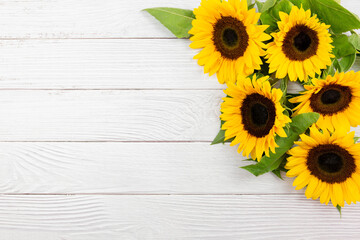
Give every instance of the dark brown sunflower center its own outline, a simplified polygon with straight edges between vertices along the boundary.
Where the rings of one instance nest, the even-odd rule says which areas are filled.
[[[297,36],[295,36],[294,40],[294,44],[295,48],[302,52],[307,50],[310,47],[311,43],[311,39],[308,34],[304,32],[300,32]]]
[[[291,60],[296,61],[302,61],[311,57],[316,54],[318,47],[319,43],[319,39],[315,30],[312,29],[305,25],[296,25],[290,29],[285,36],[283,43],[282,50],[285,55]]]
[[[235,46],[238,42],[238,36],[235,30],[230,28],[223,30],[223,35],[222,37],[224,42],[227,46],[231,47]]]
[[[251,118],[254,124],[260,126],[265,125],[267,122],[269,118],[269,115],[267,107],[259,103],[255,103],[251,108]]]
[[[340,112],[346,109],[349,105],[351,101],[352,97],[351,91],[349,87],[333,84],[334,85],[329,85],[322,88],[318,93],[312,94],[310,101],[310,105],[313,111],[320,113],[324,115],[331,115],[335,113]]]
[[[340,99],[341,95],[339,91],[335,89],[331,89],[326,91],[321,95],[321,102],[324,104],[332,104],[337,103]]]
[[[320,169],[326,172],[331,173],[335,173],[340,171],[344,165],[341,157],[337,154],[332,152],[328,152],[328,153],[321,154],[318,158],[318,162]]]
[[[340,183],[346,181],[347,178],[351,177],[352,173],[354,172],[356,167],[354,158],[348,151],[341,147],[335,144],[324,144],[313,148],[309,152],[307,160],[307,165],[310,172],[319,179],[325,182],[330,183]]]
[[[214,25],[213,38],[212,38],[217,51],[219,51],[224,58],[232,59],[236,59],[243,56],[248,46],[249,37],[246,31],[246,29],[243,23],[237,19],[232,17],[223,17],[217,21]]]
[[[276,115],[276,111],[274,103],[269,99],[259,94],[255,93],[247,96],[244,100],[240,109],[242,117],[243,124],[245,129],[252,135],[260,138],[266,136],[272,128],[274,124]]]

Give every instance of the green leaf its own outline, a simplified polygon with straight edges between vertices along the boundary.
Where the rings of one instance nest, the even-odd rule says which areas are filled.
[[[299,8],[300,8],[302,4],[303,4],[301,0],[290,0],[291,3]]]
[[[248,171],[256,176],[258,176],[274,170],[278,168],[282,162],[283,160],[282,156],[278,158],[274,157],[273,159],[268,159],[264,161],[263,162],[264,156],[261,160],[261,161],[256,164],[244,166],[245,167],[240,167]]]
[[[336,71],[341,72],[341,67],[338,60],[336,59],[333,60],[334,72],[331,74],[330,72],[330,76],[331,75],[335,74]]]
[[[340,215],[340,219],[342,217],[341,208],[341,206],[337,205],[336,207]]]
[[[280,21],[279,11],[284,12],[288,14],[290,13],[293,6],[293,5],[290,1],[286,0],[281,0],[275,4],[271,9],[269,9],[271,15]]]
[[[356,143],[360,138],[360,137],[354,137],[354,143]]]
[[[336,59],[333,59],[331,65],[327,67],[327,68],[323,73],[322,78],[326,78],[329,75],[333,76],[334,75],[336,70],[334,65],[337,64],[338,66],[338,63]]]
[[[161,7],[157,8],[152,8],[144,9],[144,11],[146,11],[156,18],[159,21],[166,27],[178,38],[189,38],[190,36],[191,35],[187,32],[192,28],[192,21],[196,18],[191,10],[180,9],[176,8],[170,8]]]
[[[255,3],[257,6],[259,12],[261,12],[262,8],[264,4],[265,3],[256,0]]]
[[[349,42],[349,37],[343,34],[339,34],[341,35],[334,35],[333,37],[333,41],[332,45],[334,46],[333,52],[336,57],[337,58],[339,59],[346,56],[356,53],[356,50],[353,45]]]
[[[317,14],[320,19],[327,24],[331,25],[331,29],[332,29],[334,33],[341,33],[360,28],[360,22],[358,17],[340,5],[340,4],[333,0],[303,0],[303,5],[306,6],[308,5],[313,13]]]
[[[269,34],[269,33],[273,32],[278,29],[277,23],[278,19],[277,19],[273,16],[267,11],[265,12],[263,12],[260,17],[260,20],[263,25],[269,25],[269,27],[264,31]]]
[[[261,8],[261,9],[258,10],[261,12],[261,13],[266,11],[275,5],[276,1],[277,0],[266,0],[263,4]]]
[[[299,139],[299,135],[304,133],[311,125],[317,121],[319,117],[319,113],[304,113],[293,117],[288,129],[285,129],[287,136],[286,138],[282,138],[278,136],[276,138],[276,142],[279,147],[275,149],[275,153],[270,152],[270,157],[264,156],[262,157],[261,161],[256,164],[242,167],[246,170],[252,173],[256,176],[262,175],[263,174],[274,170],[278,168],[282,162],[285,153],[293,146],[295,141]]]
[[[248,8],[249,10],[255,7],[255,3],[250,4],[252,5],[248,5]]]
[[[352,32],[352,33],[348,38],[348,40],[354,47],[355,48],[359,50],[360,50],[360,37],[356,32]]]
[[[278,169],[276,169],[272,171],[276,176],[282,180],[283,180],[282,176],[281,175],[281,171]]]
[[[263,6],[268,2],[262,3],[257,2],[259,10],[260,9],[262,9],[262,13],[260,17],[261,23],[265,25],[269,25],[269,27],[264,32],[269,33],[273,32],[278,29],[277,22],[280,21],[279,13],[280,11],[288,13],[290,13],[293,4],[287,0],[279,0],[274,2],[276,3],[265,11],[263,11],[267,8]]]
[[[212,142],[211,145],[219,144],[220,143],[224,143],[225,137],[225,130],[220,130],[216,137],[215,138]]]
[[[355,62],[356,57],[356,53],[353,53],[353,54],[343,57],[339,62],[339,63],[341,70],[339,71],[343,72],[346,72],[352,67]]]
[[[232,142],[234,138],[229,139],[225,141],[225,130],[223,130],[221,129],[222,125],[226,122],[225,121],[221,121],[220,130],[216,137],[215,138],[212,142],[211,145],[220,144],[218,143]]]

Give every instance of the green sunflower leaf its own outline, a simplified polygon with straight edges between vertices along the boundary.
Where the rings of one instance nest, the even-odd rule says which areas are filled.
[[[212,142],[211,145],[219,144],[220,143],[224,143],[225,137],[225,130],[220,130],[216,137],[215,138]]]
[[[277,22],[280,21],[279,12],[281,11],[289,14],[292,8],[293,4],[287,0],[278,0],[273,6],[269,8],[265,11],[263,11],[260,17],[261,22],[265,25],[269,25],[268,29],[264,32],[269,33],[273,32],[278,29]],[[258,8],[263,10],[266,2],[258,4]]]
[[[360,137],[354,137],[354,143],[356,143],[360,138]]]
[[[269,34],[277,30],[278,27],[277,24],[278,19],[277,19],[273,16],[267,11],[265,12],[263,12],[260,17],[260,20],[263,25],[269,25],[269,27],[264,31]]]
[[[340,219],[342,216],[341,210],[342,210],[341,206],[337,205],[336,207],[340,215]]]
[[[355,48],[359,50],[360,50],[360,37],[356,32],[352,32],[352,33],[348,38],[349,41],[354,47]]]
[[[255,3],[250,4],[252,5],[248,5],[248,8],[249,10],[255,7]]]
[[[220,143],[231,142],[234,138],[229,139],[225,141],[225,130],[223,130],[221,129],[222,125],[226,122],[225,121],[221,121],[220,130],[219,132],[215,138],[212,142],[211,145],[219,144]]]
[[[321,20],[327,24],[331,25],[331,29],[332,29],[334,33],[341,33],[360,28],[360,22],[358,17],[343,7],[337,2],[334,0],[303,0],[302,2],[304,7],[309,6],[312,12],[318,16]]]
[[[333,41],[332,45],[334,46],[333,52],[336,58],[339,59],[346,56],[356,53],[356,49],[354,48],[353,44],[350,43],[348,36],[344,35],[345,34],[342,34],[338,35],[334,35],[333,37]]]
[[[340,67],[340,71],[342,72],[346,72],[352,67],[355,62],[356,58],[356,53],[353,53],[353,54],[343,57],[339,62]]]
[[[282,176],[281,175],[281,171],[278,169],[276,169],[272,171],[274,174],[275,175],[282,180],[283,180]]]
[[[272,16],[279,20],[280,21],[279,11],[284,12],[288,14],[290,13],[293,6],[293,5],[290,1],[286,0],[280,0],[270,9],[269,10]]]
[[[261,12],[261,10],[264,4],[264,2],[261,2],[256,0],[255,3],[257,7],[259,12]]]
[[[303,113],[292,118],[292,122],[289,124],[289,128],[285,130],[287,134],[287,138],[282,138],[277,136],[275,140],[279,147],[275,149],[275,153],[270,152],[270,157],[264,156],[262,157],[261,161],[256,164],[246,166],[242,167],[244,169],[250,172],[256,176],[258,176],[274,170],[278,168],[281,164],[285,157],[285,153],[293,146],[295,141],[299,140],[299,135],[303,134],[311,125],[317,121],[319,117],[319,113]]]
[[[192,22],[195,18],[195,17],[192,10],[189,10],[174,8],[158,7],[160,8],[152,8],[144,9],[144,11],[146,11],[156,18],[159,21],[167,28],[178,38],[189,38],[190,36],[191,35],[187,32],[192,28]]]
[[[299,8],[300,8],[302,4],[303,4],[301,0],[300,1],[298,0],[289,0],[291,3]]]
[[[259,11],[262,13],[266,11],[272,7],[276,4],[277,0],[267,0],[262,4],[261,8],[259,8]],[[259,7],[259,5],[257,6]]]

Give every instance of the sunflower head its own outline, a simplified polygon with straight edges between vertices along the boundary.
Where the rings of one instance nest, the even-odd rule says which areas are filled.
[[[289,117],[283,114],[284,109],[279,102],[282,96],[282,91],[279,89],[272,89],[268,81],[268,77],[264,77],[257,79],[255,74],[252,79],[239,76],[237,84],[232,83],[228,83],[228,88],[223,91],[227,94],[221,106],[221,120],[225,121],[221,128],[225,131],[225,140],[233,139],[231,145],[235,145],[240,143],[238,151],[243,151],[243,155],[247,156],[251,154],[252,158],[260,161],[264,152],[269,157],[269,150],[275,152],[276,143],[275,138],[276,134],[282,137],[287,137],[283,127],[291,121]]]
[[[360,124],[360,72],[351,71],[346,73],[337,73],[333,76],[328,75],[326,79],[313,79],[311,85],[304,85],[306,91],[302,92],[303,95],[290,99],[290,102],[300,104],[293,109],[295,110],[294,115],[297,115],[301,113],[312,112],[318,112],[320,115],[317,125],[322,128],[327,128],[333,131],[336,128],[341,128],[345,130],[350,130],[350,126],[355,127]]]
[[[331,45],[332,41],[331,36],[328,30],[330,26],[323,23],[320,23],[316,16],[311,16],[310,10],[305,11],[302,7],[300,9],[294,5],[289,15],[281,11],[279,14],[281,21],[278,22],[279,32],[273,33],[274,41],[268,44],[267,55],[266,57],[269,64],[269,72],[271,73],[276,71],[276,77],[280,79],[288,75],[291,81],[296,81],[298,78],[300,81],[304,81],[309,77],[315,77],[315,73],[320,74],[322,69],[324,69],[331,64],[331,58],[334,57],[331,53],[333,46]]]
[[[263,41],[269,40],[271,37],[263,32],[269,26],[260,26],[256,25],[261,14],[255,12],[255,8],[248,10],[247,0],[230,0],[226,1],[214,0],[202,0],[200,7],[194,10],[196,18],[192,23],[194,27],[188,32],[193,35],[190,39],[193,43],[189,44],[191,48],[204,48],[193,58],[198,59],[198,64],[204,67],[204,72],[211,75],[216,73],[220,83],[229,82],[235,82],[238,74],[245,76],[252,74],[255,69],[259,69],[262,62],[260,57],[265,55],[263,48],[266,47]]]
[[[337,130],[331,133],[327,130],[319,130],[314,126],[310,128],[310,137],[304,134],[300,136],[302,141],[296,142],[297,146],[288,151],[290,156],[287,160],[286,168],[290,170],[286,173],[288,177],[296,177],[293,183],[297,190],[301,189],[307,186],[305,193],[307,198],[318,199],[320,196],[320,202],[327,204],[330,200],[334,206],[344,206],[344,200],[349,204],[360,200],[360,169],[358,165],[360,164],[360,143],[354,143],[354,132],[349,134],[345,131]]]

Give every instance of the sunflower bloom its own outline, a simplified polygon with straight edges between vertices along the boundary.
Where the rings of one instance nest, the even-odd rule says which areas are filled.
[[[309,112],[316,112],[320,114],[320,117],[316,124],[319,128],[327,128],[333,131],[336,128],[342,128],[348,131],[350,130],[350,126],[355,127],[360,124],[360,72],[351,71],[346,73],[337,73],[333,76],[329,76],[325,79],[312,79],[312,85],[304,85],[306,91],[302,92],[302,95],[288,100],[293,103],[299,103],[299,105],[294,108],[295,111],[294,115]]]
[[[279,12],[279,14],[281,21],[278,22],[279,32],[273,33],[274,41],[268,44],[267,54],[266,58],[269,65],[269,72],[272,73],[276,71],[276,78],[281,79],[288,75],[291,81],[296,81],[298,78],[301,82],[307,80],[308,76],[315,77],[315,73],[320,74],[322,69],[324,69],[331,65],[331,58],[335,57],[331,53],[333,46],[331,45],[332,41],[331,36],[328,30],[330,26],[319,22],[316,15],[311,17],[311,13],[310,10],[305,11],[304,9],[293,6],[293,7],[289,15],[283,12]]]
[[[252,80],[249,78],[238,77],[237,84],[232,83],[228,83],[228,88],[224,90],[228,97],[223,98],[224,101],[221,106],[221,120],[225,121],[221,128],[225,131],[225,140],[234,138],[230,145],[232,146],[240,143],[238,150],[240,153],[242,150],[244,156],[250,156],[259,161],[264,153],[269,157],[269,150],[275,153],[275,148],[279,146],[275,142],[276,133],[281,137],[287,137],[286,133],[283,129],[287,123],[291,122],[290,118],[283,114],[284,109],[279,102],[283,94],[280,89],[271,89],[270,83],[267,81],[268,77],[264,77],[257,79],[255,75]]]
[[[214,0],[202,0],[200,7],[194,10],[196,18],[192,23],[193,27],[188,34],[192,34],[190,47],[195,49],[203,48],[193,59],[198,59],[199,66],[204,66],[204,73],[211,75],[217,73],[218,80],[221,84],[227,82],[235,82],[238,74],[245,76],[252,74],[255,69],[259,70],[262,63],[260,56],[264,56],[266,52],[262,49],[267,46],[262,42],[270,39],[270,36],[263,32],[269,26],[261,25],[256,25],[260,17],[260,13],[256,13],[255,8],[248,10],[247,0],[230,0],[226,1]]]
[[[297,190],[304,188],[306,186],[305,196],[315,200],[319,198],[321,203],[329,204],[330,199],[334,206],[340,205],[343,208],[345,200],[348,204],[355,203],[360,200],[360,169],[358,165],[360,162],[360,143],[354,143],[354,132],[349,134],[344,131],[336,131],[330,134],[328,130],[319,131],[315,126],[310,128],[310,137],[304,134],[300,136],[302,141],[295,143],[299,145],[288,152],[291,156],[287,159],[288,161],[285,167],[290,170],[286,173],[288,177],[296,177],[293,183]]]

